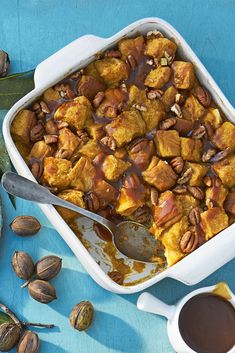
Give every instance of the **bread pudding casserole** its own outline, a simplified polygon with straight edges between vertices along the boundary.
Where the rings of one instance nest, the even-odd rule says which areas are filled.
[[[39,183],[46,186],[59,197],[103,216],[117,223],[123,220],[134,220],[147,226],[151,234],[162,241],[168,268],[234,222],[235,210],[235,126],[226,120],[219,108],[215,105],[209,92],[201,85],[196,76],[193,63],[184,61],[177,55],[177,46],[173,40],[165,37],[158,31],[151,31],[146,36],[140,35],[134,38],[125,38],[119,41],[116,47],[98,54],[94,61],[47,90],[28,108],[20,111],[14,119],[11,126],[11,134],[18,149]],[[69,225],[79,216],[73,211],[57,207],[58,211]],[[102,237],[100,226],[96,233]],[[103,236],[106,240],[110,240],[108,236]]]

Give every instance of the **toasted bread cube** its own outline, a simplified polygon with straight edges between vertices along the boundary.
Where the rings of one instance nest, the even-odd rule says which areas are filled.
[[[155,141],[159,155],[162,157],[171,157],[180,156],[181,154],[181,144],[179,135],[177,131],[173,130],[168,130],[166,131],[162,130],[158,130],[156,133],[155,137]]]
[[[103,128],[103,125],[101,124],[96,123],[92,123],[92,124],[87,125],[86,129],[91,137],[92,139],[99,140],[105,135]]]
[[[58,91],[52,88],[48,88],[44,93],[43,96],[43,100],[45,100],[47,102],[53,101],[57,101],[62,98],[61,97]]]
[[[12,136],[14,140],[14,142],[17,142],[23,145],[27,145],[31,143],[30,138],[30,132],[33,127],[37,124],[37,120],[34,112],[30,111],[31,110],[24,109],[18,113],[12,122],[10,130]]]
[[[90,100],[92,100],[98,92],[103,91],[107,88],[103,82],[101,82],[93,77],[88,75],[82,75],[82,76],[78,83],[77,88],[79,95],[84,96]]]
[[[168,56],[174,56],[177,48],[177,45],[172,41],[166,38],[151,38],[147,40],[146,50],[146,54],[149,56],[160,59],[161,58],[165,56],[165,52],[166,52]]]
[[[235,125],[229,122],[224,122],[217,130],[216,128],[215,134],[213,137],[213,143],[221,150],[223,150],[230,147],[231,151],[235,151]]]
[[[176,200],[181,206],[182,204],[182,211],[185,216],[188,216],[190,212],[192,209],[193,208],[199,205],[199,201],[192,196],[192,195],[188,193],[184,193],[186,194],[176,195]]]
[[[103,163],[102,169],[107,180],[114,181],[118,179],[131,165],[131,163],[130,162],[126,162],[120,159],[119,159],[112,155],[108,155],[105,159]]]
[[[213,186],[206,189],[206,199],[210,200],[211,201],[217,206],[223,207],[223,204],[225,200],[228,193],[228,190],[222,185],[218,186],[219,187]]]
[[[189,89],[193,87],[195,80],[194,67],[192,63],[191,62],[179,61],[174,61],[172,65],[173,73],[173,83],[177,89]]]
[[[235,179],[234,175],[235,167],[235,155],[231,155],[226,158],[213,164],[213,166],[212,166],[214,170],[221,180],[224,185],[225,186],[230,188],[235,186]]]
[[[127,66],[124,61],[121,60],[116,58],[103,58],[105,59],[97,60],[95,63],[96,70],[97,70],[100,76],[108,86],[115,86],[119,84],[122,81],[128,78],[128,70]]]
[[[104,98],[99,106],[96,110],[96,115],[101,117],[112,118],[112,119],[117,117],[120,105],[121,107],[127,99],[127,93],[122,90],[118,88],[110,88],[106,90],[104,94]]]
[[[178,221],[182,216],[182,207],[180,203],[178,203],[172,191],[166,191],[160,195],[158,205],[154,206],[153,215],[154,222],[155,222],[157,226],[165,229],[167,228]]]
[[[224,207],[225,211],[230,213],[231,215],[235,215],[235,191],[233,191],[228,194],[224,203]]]
[[[208,240],[218,233],[224,229],[228,227],[228,217],[223,208],[219,207],[213,207],[202,213],[201,214],[201,227],[205,234],[205,239]]]
[[[96,140],[89,140],[86,144],[79,147],[78,152],[82,155],[87,157],[91,159],[94,159],[100,152],[101,154],[101,148]]]
[[[147,99],[145,90],[141,90],[134,85],[133,84],[130,88],[129,95],[129,105],[132,106],[136,104],[141,106],[143,105],[145,109],[140,112],[142,117],[146,124],[147,132],[151,131],[152,130],[157,127],[159,123],[165,116],[164,106],[162,102],[159,100],[151,100]]]
[[[181,155],[184,160],[195,162],[199,162],[201,161],[202,153],[202,143],[201,141],[196,139],[190,138],[181,137]]]
[[[186,100],[184,105],[182,109],[183,117],[186,119],[194,121],[199,119],[205,112],[205,109],[193,95],[190,95]]]
[[[103,79],[101,77],[98,72],[96,68],[95,61],[92,61],[91,63],[87,65],[84,69],[84,74],[90,76],[91,76],[97,80],[104,83]]]
[[[218,128],[222,123],[223,122],[219,109],[210,107],[209,106],[207,114],[203,117],[203,121],[211,123],[213,127]]]
[[[120,191],[120,194],[117,205],[115,209],[117,213],[123,216],[129,216],[140,207],[144,205],[144,198],[139,198],[134,195],[134,192],[131,192],[127,189],[123,187],[122,187]]]
[[[159,89],[165,85],[169,80],[171,75],[171,68],[169,67],[158,66],[156,69],[150,71],[145,80],[144,84],[149,87],[157,89]]]
[[[115,202],[118,196],[118,191],[115,189],[116,188],[104,180],[99,180],[101,179],[97,180],[96,181],[92,189],[98,197],[99,201],[99,209],[103,209],[109,205],[113,202]]]
[[[64,128],[59,130],[58,147],[58,153],[60,153],[66,155],[66,159],[70,159],[72,155],[78,146],[79,146],[80,142],[77,136],[71,132],[71,130],[67,128]]]
[[[56,187],[61,190],[67,188],[70,184],[71,179],[69,174],[72,168],[72,163],[69,161],[65,159],[50,157],[46,157],[44,160],[44,169],[43,178],[45,183],[50,186],[55,187]]]
[[[165,191],[169,189],[175,185],[177,178],[177,176],[171,167],[167,162],[160,160],[156,157],[154,156],[149,166],[143,173],[143,177],[145,181],[151,185],[155,186],[159,191]]]
[[[180,245],[180,241],[182,237],[182,236],[189,228],[189,224],[187,218],[188,217],[182,217],[178,222],[174,224],[162,234],[161,240],[163,245],[165,248],[165,254],[167,261],[168,267],[172,266],[174,264],[185,256],[185,255],[181,250]]]
[[[77,190],[69,189],[65,189],[56,195],[66,201],[70,202],[80,207],[85,208],[85,204],[83,198],[83,192]],[[65,221],[68,222],[69,222],[78,217],[79,215],[77,212],[67,209],[63,207],[57,206],[56,208],[57,210]]]
[[[135,38],[127,38],[123,39],[118,42],[118,48],[121,53],[123,61],[124,60],[125,61],[128,57],[129,55],[133,56],[137,63],[140,59],[143,53],[144,47],[144,38],[142,35]]]
[[[27,158],[28,160],[33,159],[42,160],[46,157],[52,156],[54,152],[54,150],[51,146],[47,144],[43,141],[39,141],[35,143],[34,144]]]
[[[70,186],[75,189],[78,190],[85,192],[90,191],[94,183],[94,181],[96,173],[95,168],[90,160],[86,157],[82,156],[76,163],[70,172],[67,178],[71,180]]]
[[[148,166],[153,155],[155,150],[153,141],[146,139],[141,139],[140,141],[136,141],[132,142],[135,144],[130,144],[128,151],[130,157],[134,163],[141,171],[145,170]]]
[[[167,88],[162,96],[161,100],[165,106],[166,111],[169,111],[171,107],[175,104],[175,97],[178,92],[176,88],[173,86],[171,86]]]
[[[71,128],[78,129],[84,128],[87,120],[91,119],[92,115],[92,109],[91,105],[89,101],[86,97],[82,96],[75,98],[74,100],[65,102],[59,106],[55,112],[54,117],[55,120],[60,120],[68,123]]]
[[[140,136],[144,134],[146,130],[146,126],[144,121],[141,116],[141,115],[138,111],[132,110],[134,111],[125,111],[119,115],[116,119],[106,126],[106,130],[109,136],[113,136],[117,143],[117,146],[120,147],[125,144],[129,142],[134,138]]]
[[[195,163],[187,162],[187,169],[190,168],[192,169],[192,176],[190,180],[189,181],[189,185],[192,186],[202,186],[203,184],[203,179],[204,177],[207,173],[209,169],[206,165]]]

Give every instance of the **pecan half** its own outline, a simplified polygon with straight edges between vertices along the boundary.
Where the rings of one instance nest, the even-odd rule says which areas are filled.
[[[69,159],[71,155],[71,151],[63,148],[59,149],[55,154],[55,157],[58,158],[65,159]],[[80,155],[79,156],[80,158]],[[72,163],[72,160],[71,161]]]
[[[147,206],[142,206],[144,207],[140,207],[132,214],[132,218],[137,222],[142,223],[146,223],[150,221],[151,217],[151,211],[149,207]]]
[[[115,282],[120,285],[122,285],[124,280],[124,275],[118,271],[112,271],[108,273],[109,277]]]
[[[107,50],[104,55],[104,57],[113,58],[120,58],[121,56],[121,52],[118,50]]]
[[[228,156],[228,155],[231,151],[231,150],[229,147],[225,149],[226,150],[221,151],[216,154],[211,158],[211,162],[217,162],[223,159]]]
[[[162,98],[160,97],[162,96],[164,92],[163,91],[159,89],[154,89],[156,90],[149,90],[147,93],[147,98],[151,100],[158,98]]]
[[[177,194],[183,194],[187,192],[187,187],[184,185],[179,185],[175,187],[172,191]]]
[[[136,66],[137,68],[137,63],[133,55],[131,55],[131,54],[127,56],[126,63],[127,65],[130,69],[135,70]]]
[[[204,177],[203,180],[204,184],[208,187],[209,187],[213,186],[218,187],[220,186],[222,182],[221,181],[218,177],[213,177],[208,175]]]
[[[178,180],[177,183],[181,185],[184,184],[185,184],[191,179],[192,173],[192,169],[190,168],[188,168]]]
[[[184,99],[183,95],[182,95],[179,93],[178,92],[175,96],[175,103],[179,104],[177,105],[182,105],[184,103]]]
[[[76,132],[79,139],[84,143],[88,142],[89,138],[89,137],[88,133],[84,130],[82,129],[78,129]]]
[[[175,125],[177,120],[175,119],[177,118],[172,118],[174,117],[170,118],[169,118],[160,122],[159,127],[159,129],[163,130],[167,130],[168,129],[174,125]]]
[[[50,110],[44,101],[42,101],[34,103],[32,108],[34,111],[38,119],[42,119],[46,116],[45,115],[50,113]]]
[[[100,141],[100,143],[114,151],[116,148],[117,147],[116,142],[114,138],[110,136],[107,136],[103,137]]]
[[[155,206],[159,203],[158,202],[159,194],[157,189],[153,187],[151,187],[150,194],[151,203]]]
[[[58,127],[53,120],[54,119],[49,119],[45,124],[45,130],[48,135],[57,135],[58,133]]]
[[[207,209],[209,209],[215,207],[216,205],[214,201],[208,198],[207,198],[205,202]]]
[[[199,241],[198,234],[195,232],[187,231],[182,237],[180,241],[180,247],[182,252],[185,253],[189,253],[193,251],[197,248]]]
[[[199,102],[205,107],[209,107],[211,102],[211,96],[209,92],[203,87],[201,86],[197,86],[195,89],[195,95]]]
[[[93,212],[95,212],[99,209],[100,205],[99,199],[97,195],[93,192],[90,192],[87,196],[86,204],[88,209]]]
[[[201,138],[206,134],[206,130],[204,126],[202,125],[200,126],[192,132],[192,138],[196,139],[200,139]]]
[[[128,175],[124,178],[123,182],[123,186],[127,189],[134,189],[136,188],[140,185],[140,181],[138,176],[134,173]]]
[[[170,109],[178,118],[182,118],[183,116],[182,117],[182,112],[180,107],[179,104],[175,103]]]
[[[183,157],[177,157],[173,158],[170,162],[171,167],[172,167],[177,174],[180,174],[182,171],[184,167],[184,162],[182,158]]]
[[[200,187],[196,186],[188,186],[187,188],[188,190],[192,195],[195,198],[199,200],[203,200],[205,195],[203,190]]]
[[[61,129],[69,126],[69,124],[68,123],[63,121],[59,121],[57,124],[58,129]]]
[[[32,142],[36,142],[41,140],[43,137],[45,130],[44,132],[44,128],[42,124],[38,124],[34,126],[30,132],[30,139]]]
[[[147,107],[143,104],[134,104],[131,106],[137,110],[142,111],[147,111]]]
[[[72,99],[76,96],[75,95],[71,88],[69,84],[58,84],[54,86],[54,89],[59,93],[62,98],[65,98]]]
[[[214,139],[213,138],[215,131],[214,127],[213,126],[209,121],[205,121],[204,124],[205,125],[207,134],[210,139]]]
[[[192,225],[196,225],[200,223],[200,208],[198,207],[194,207],[190,212],[188,218],[189,216],[189,220]]]
[[[147,36],[148,40],[150,38],[162,38],[164,37],[162,33],[160,31],[156,30],[152,30],[152,31],[147,32]]]
[[[43,166],[41,162],[36,162],[32,163],[32,164],[30,168],[32,173],[37,181],[40,181],[41,178],[43,173]]]
[[[50,144],[55,143],[58,141],[58,136],[56,135],[44,135],[44,139],[46,144]]]
[[[216,150],[212,148],[209,149],[205,152],[204,152],[202,156],[202,160],[203,162],[207,162],[216,154]]]
[[[105,97],[105,93],[103,91],[99,91],[101,92],[98,92],[95,96],[93,100],[93,103],[94,107],[97,107],[95,108],[99,107],[99,106],[104,98]]]

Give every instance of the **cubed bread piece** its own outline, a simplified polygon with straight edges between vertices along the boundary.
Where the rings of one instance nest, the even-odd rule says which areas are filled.
[[[181,89],[189,89],[193,87],[195,80],[194,68],[192,63],[191,62],[179,61],[174,61],[172,65],[173,73],[173,82],[176,88]]]
[[[114,202],[116,202],[118,196],[118,192],[115,187],[111,185],[107,182],[104,180],[97,179],[92,189],[95,193],[97,196],[99,200],[99,209],[103,209],[107,207],[109,205]]]
[[[165,248],[165,254],[167,261],[168,267],[172,266],[174,264],[186,255],[181,251],[180,244],[180,243],[183,233],[184,235],[189,228],[189,224],[187,218],[188,217],[182,217],[178,222],[174,224],[162,234],[161,240],[163,245]]]
[[[134,163],[141,171],[145,170],[148,166],[153,155],[155,150],[153,141],[146,139],[142,138],[144,139],[139,139],[135,140],[129,145],[128,152],[130,157]]]
[[[158,130],[156,133],[155,137],[155,141],[157,148],[158,154],[162,157],[171,157],[180,156],[181,154],[181,144],[179,135],[177,131],[173,130],[168,130],[166,131],[162,130]]]
[[[45,100],[47,102],[53,101],[57,101],[62,98],[61,97],[58,91],[52,88],[48,88],[44,93],[43,96],[43,100]]]
[[[158,205],[154,206],[153,215],[154,222],[156,223],[157,227],[163,228],[165,229],[167,228],[178,221],[182,216],[182,208],[181,204],[177,202],[175,196],[172,191],[166,191],[160,195]]]
[[[222,185],[218,186],[213,186],[206,189],[206,199],[207,199],[213,202],[214,205],[222,207],[228,193],[228,190]]]
[[[44,166],[43,179],[46,184],[53,187],[57,187],[59,190],[66,189],[70,184],[71,179],[70,176],[70,172],[72,168],[72,163],[69,161],[65,159],[50,157],[46,157],[44,160]]]
[[[171,107],[175,104],[175,97],[178,92],[176,88],[173,86],[171,86],[167,88],[162,96],[161,100],[163,103],[165,107],[166,111],[169,111]]]
[[[84,128],[86,124],[86,121],[91,119],[92,115],[92,109],[91,105],[89,101],[86,97],[82,96],[75,98],[74,100],[65,102],[60,105],[55,112],[54,117],[55,120],[60,120],[68,123],[70,128],[79,129]]]
[[[180,136],[187,136],[189,132],[193,129],[194,123],[193,121],[184,119],[182,118],[176,118],[176,122],[173,127],[175,130],[179,132]]]
[[[177,179],[177,175],[176,174],[171,167],[166,161],[158,160],[160,159],[155,156],[154,156],[149,166],[143,173],[143,177],[145,181],[151,185],[155,186],[159,191],[165,191],[169,189],[175,185]]]
[[[101,117],[112,118],[116,118],[119,113],[120,109],[124,104],[124,103],[127,99],[127,93],[122,90],[118,88],[110,88],[106,90],[104,94],[104,98],[99,106],[96,110],[96,115]]]
[[[195,163],[188,162],[186,163],[187,169],[190,168],[192,169],[192,175],[190,180],[189,181],[189,185],[192,186],[202,186],[203,184],[203,179],[204,177],[207,173],[209,168],[206,165]]]
[[[118,179],[131,165],[131,163],[130,162],[126,162],[120,159],[119,159],[112,155],[108,155],[105,159],[103,163],[102,169],[107,180],[114,181]]]
[[[68,190],[64,190],[56,195],[66,201],[70,202],[80,207],[85,208],[85,204],[83,198],[83,192],[77,190],[67,189]],[[71,221],[79,216],[79,213],[76,212],[65,208],[63,207],[57,206],[56,208],[62,217],[66,222],[70,222]]]
[[[205,239],[208,240],[221,231],[227,227],[228,227],[228,217],[223,208],[219,207],[213,207],[202,213],[201,214],[201,227],[205,234]]]
[[[75,134],[71,132],[71,130],[67,128],[64,128],[59,130],[58,147],[58,151],[57,156],[66,156],[63,158],[70,159],[72,155],[76,149],[79,145],[80,142],[78,138]]]
[[[78,190],[85,192],[89,191],[92,188],[96,174],[95,168],[90,160],[86,157],[82,156],[76,163],[70,172],[67,178],[71,180],[70,186],[75,189]]]
[[[160,66],[157,67],[157,68],[150,71],[145,80],[144,84],[149,87],[157,89],[159,89],[165,85],[169,80],[171,75],[171,68],[167,66],[166,67]]]
[[[100,152],[101,154],[101,148],[97,141],[95,140],[89,140],[88,142],[80,147],[79,146],[78,152],[82,155],[87,157],[91,159],[94,159]]]
[[[223,122],[219,109],[215,108],[209,107],[207,112],[203,117],[203,121],[211,123],[213,127],[218,128],[222,123]]]
[[[133,194],[136,192],[133,192],[123,187],[122,187],[120,191],[120,195],[118,200],[117,205],[115,209],[117,213],[123,216],[129,216],[138,208],[144,205],[144,198],[138,197],[138,195]]]
[[[92,61],[91,63],[87,65],[84,69],[84,74],[90,76],[91,76],[97,80],[101,82],[104,82],[100,75],[99,74],[96,68],[95,61]]]
[[[107,88],[103,82],[101,82],[93,77],[88,75],[82,75],[82,76],[77,85],[77,90],[79,94],[79,95],[84,96],[90,100],[92,100],[98,92],[103,91]]]
[[[92,123],[92,124],[87,125],[86,129],[91,137],[92,138],[96,140],[101,140],[99,139],[105,135],[103,128],[103,125],[101,124],[96,123]]]
[[[176,195],[176,199],[178,204],[182,205],[182,210],[184,215],[187,217],[192,209],[193,208],[199,205],[199,201],[192,196],[191,194],[187,193],[184,194]]]
[[[235,155],[231,155],[226,158],[213,164],[213,168],[216,173],[219,177],[224,185],[225,186],[230,188],[235,186],[235,178],[234,174],[235,168]]]
[[[168,56],[174,56],[177,48],[177,45],[172,41],[166,38],[151,38],[147,40],[146,50],[146,54],[149,56],[160,59],[161,58],[165,56],[165,52],[166,52]]]
[[[42,160],[46,157],[52,156],[54,152],[54,151],[53,147],[52,147],[44,142],[45,141],[39,141],[35,143],[34,144],[27,158],[28,160],[33,159]]]
[[[235,215],[235,191],[233,191],[228,194],[224,203],[224,207],[225,211],[230,213],[231,215]]]
[[[183,117],[186,119],[194,121],[199,119],[205,112],[206,111],[205,109],[193,95],[190,95],[186,100],[184,105],[182,109]]]
[[[139,112],[135,110],[131,110],[133,111],[125,111],[119,115],[116,119],[106,126],[106,130],[109,136],[111,136],[116,140],[117,144],[118,148],[119,147],[129,142],[134,138],[140,136],[144,134],[146,130],[146,125]]]
[[[104,81],[108,86],[115,86],[119,84],[122,81],[128,78],[128,70],[127,66],[123,60],[116,58],[103,58],[105,59],[98,60],[95,62],[95,66],[99,74]]]
[[[146,124],[147,132],[151,131],[152,130],[157,127],[160,121],[165,117],[164,104],[159,100],[149,100],[146,96],[146,92],[147,91],[139,89],[137,86],[133,85],[130,87],[129,96],[129,100],[128,102],[131,107],[136,105],[143,106],[144,109],[141,110],[141,115]]]
[[[199,162],[201,161],[202,153],[202,143],[201,141],[196,139],[190,138],[181,137],[181,155],[184,160],[195,162]]]
[[[123,39],[118,42],[118,48],[121,53],[123,61],[127,59],[129,55],[133,56],[137,63],[139,63],[138,62],[143,54],[144,48],[144,37],[141,35],[135,38],[127,38]]]
[[[10,129],[11,133],[12,136],[14,141],[19,143],[23,145],[27,145],[31,143],[30,138],[30,132],[32,128],[36,125],[37,121],[36,117],[34,112],[30,111],[31,110],[24,109],[19,112],[16,116],[12,122]]]
[[[218,129],[217,128],[213,137],[213,143],[221,150],[223,150],[230,147],[231,151],[235,151],[235,125],[229,122],[224,122]]]

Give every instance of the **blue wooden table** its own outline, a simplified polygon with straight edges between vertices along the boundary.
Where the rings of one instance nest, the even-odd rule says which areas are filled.
[[[52,330],[37,330],[42,341],[41,353],[112,353],[116,352],[141,353],[173,353],[166,334],[166,323],[163,318],[137,311],[135,306],[138,295],[122,296],[109,293],[98,286],[87,274],[57,232],[52,229],[38,207],[28,202],[17,200],[17,207],[15,211],[5,193],[1,190],[4,207],[4,229],[0,244],[0,299],[27,320],[54,323],[58,326]],[[12,63],[11,72],[24,71],[33,68],[41,61],[71,41],[84,34],[91,33],[101,36],[109,36],[135,20],[145,17],[154,16],[161,17],[171,23],[187,40],[206,66],[231,102],[235,105],[235,38],[234,34],[235,22],[235,1],[230,0],[166,0],[162,1],[148,0],[85,0],[0,0],[0,47],[10,53]],[[45,255],[53,253],[63,258],[63,271],[53,282],[57,289],[59,299],[48,305],[43,305],[31,299],[25,289],[20,289],[21,281],[13,273],[10,262],[14,250],[23,250],[29,252],[35,260]],[[96,311],[93,326],[85,333],[79,333],[70,327],[68,317],[74,304],[84,299],[93,302]],[[44,226],[38,235],[29,239],[23,239],[14,235],[8,225],[16,215],[30,215],[36,215]],[[173,303],[181,297],[193,289],[175,281],[166,279],[148,290],[148,291],[169,303]],[[208,285],[225,279],[235,291],[235,259],[195,287]]]

